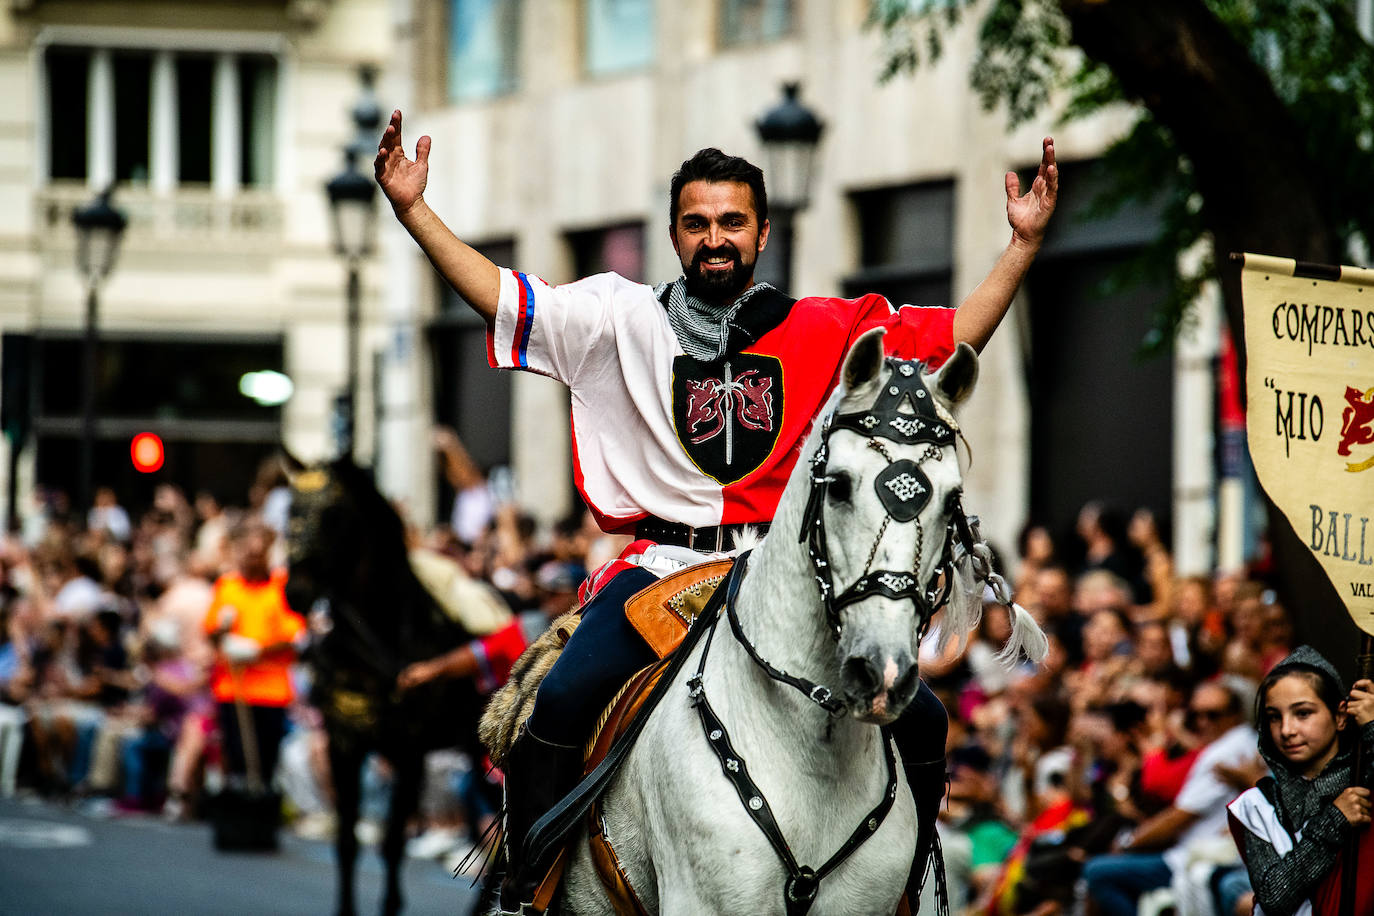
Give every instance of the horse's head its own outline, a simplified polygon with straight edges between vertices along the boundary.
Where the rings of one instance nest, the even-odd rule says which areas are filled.
[[[803,527],[830,621],[837,635],[841,684],[853,716],[882,725],[896,718],[919,689],[917,651],[921,637],[940,599],[937,589],[941,572],[949,566],[954,520],[961,517],[962,475],[954,449],[958,431],[951,410],[971,393],[979,368],[974,350],[963,343],[938,371],[932,372],[922,363],[885,358],[880,329],[861,336],[843,364],[843,389],[824,423],[812,462],[812,490]]]
[[[291,492],[291,504],[287,534],[288,580],[286,587],[288,601],[294,609],[306,613],[318,599],[342,589],[354,589],[366,567],[365,544],[384,544],[393,541],[402,549],[403,537],[398,518],[372,483],[368,474],[345,458],[322,464],[307,466],[286,455]]]

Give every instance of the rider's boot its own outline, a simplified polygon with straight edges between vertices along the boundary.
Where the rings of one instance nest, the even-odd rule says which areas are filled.
[[[936,826],[939,810],[947,788],[945,758],[941,757],[927,762],[904,765],[906,777],[915,799],[918,823],[916,851],[907,884],[908,903],[913,914],[917,911],[921,890],[936,847]],[[937,893],[943,885],[943,862],[938,860],[935,864]]]
[[[508,753],[504,768],[506,805],[503,842],[507,867],[500,894],[501,912],[520,912],[522,906],[531,902],[552,861],[551,855],[540,861],[527,861],[523,848],[532,826],[577,784],[582,775],[583,765],[582,748],[548,742],[532,734],[526,722]]]
[[[938,911],[947,912],[944,889],[943,862],[939,854],[936,827],[939,812],[946,790],[946,762],[943,754],[948,731],[948,716],[941,702],[925,682],[921,681],[918,692],[892,728],[892,735],[902,756],[904,773],[914,799],[918,821],[916,849],[907,884],[907,897],[912,913],[918,909],[920,892],[933,858]]]

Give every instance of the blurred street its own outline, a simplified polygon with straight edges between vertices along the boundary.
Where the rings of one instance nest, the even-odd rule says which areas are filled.
[[[59,805],[35,800],[2,799],[0,809],[0,914],[110,914],[238,914],[251,912],[281,914],[322,914],[334,911],[333,848],[325,842],[300,839],[283,828],[277,854],[232,854],[215,852],[208,823],[170,824],[151,816],[91,817]],[[477,898],[467,879],[454,879],[438,862],[411,858],[405,868],[406,913],[412,916],[465,916]],[[381,898],[382,870],[374,850],[365,848],[358,863],[358,901],[360,913],[372,912]]]

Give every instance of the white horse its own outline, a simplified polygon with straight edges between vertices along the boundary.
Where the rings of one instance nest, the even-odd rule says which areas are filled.
[[[982,583],[960,503],[962,476],[955,449],[957,430],[951,410],[969,394],[977,376],[977,357],[963,344],[938,372],[926,375],[923,365],[884,358],[881,331],[862,336],[846,358],[841,386],[813,433],[779,504],[770,534],[749,554],[735,601],[742,642],[722,612],[712,636],[698,640],[602,799],[604,832],[646,910],[661,914],[874,914],[895,912],[912,866],[917,828],[915,804],[881,726],[896,719],[918,688],[917,649],[941,582],[953,584],[941,639],[966,636],[981,609]],[[582,833],[566,870],[561,913],[612,914]],[[1020,609],[1010,652],[1026,645],[1034,656],[1045,638]],[[793,863],[788,864],[754,818],[770,812]],[[759,662],[798,679],[807,693],[777,681]],[[966,550],[950,552],[960,526]],[[818,704],[830,691],[835,686],[830,712]],[[702,718],[701,698],[717,719]],[[733,784],[743,770],[753,783]]]

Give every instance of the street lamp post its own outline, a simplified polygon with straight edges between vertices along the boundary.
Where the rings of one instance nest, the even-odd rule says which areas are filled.
[[[815,154],[824,126],[814,113],[799,100],[800,83],[790,82],[783,85],[783,99],[755,121],[756,132],[763,146],[764,164],[769,192],[770,239],[775,250],[778,267],[776,273],[783,285],[790,285],[792,279],[793,217],[808,205]]]
[[[73,211],[72,219],[77,234],[76,265],[87,286],[83,352],[82,397],[82,424],[80,462],[80,509],[88,511],[93,503],[95,424],[98,337],[99,289],[113,268],[127,220],[126,216],[111,205],[112,185],[102,191],[89,203]]]
[[[346,271],[347,382],[341,400],[337,445],[339,454],[352,458],[354,451],[359,378],[361,305],[360,271],[362,260],[372,253],[375,232],[374,201],[376,189],[373,179],[359,171],[357,159],[375,148],[381,112],[372,89],[374,71],[365,66],[360,73],[362,92],[352,111],[356,129],[353,139],[343,147],[344,169],[326,184],[331,213],[334,250],[344,259]]]

